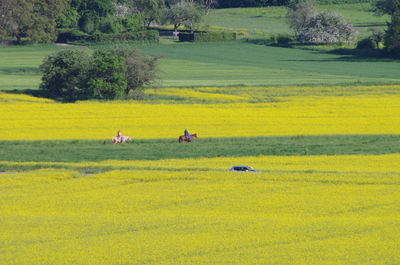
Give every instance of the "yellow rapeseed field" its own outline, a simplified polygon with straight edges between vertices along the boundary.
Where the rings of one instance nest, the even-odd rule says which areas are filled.
[[[196,132],[201,137],[240,137],[287,135],[358,134],[398,134],[400,130],[400,96],[396,95],[340,97],[336,96],[300,97],[288,97],[276,98],[277,102],[252,104],[246,103],[218,104],[149,104],[126,101],[112,102],[81,102],[73,104],[56,103],[49,100],[37,99],[26,96],[0,94],[0,114],[0,140],[76,139],[107,139],[116,134],[117,129],[121,129],[123,134],[142,139],[157,138],[174,138],[181,134],[184,128],[189,128],[191,132]]]
[[[148,169],[126,170],[116,170],[90,175],[66,169],[46,169],[17,173],[4,173],[0,175],[0,239],[1,245],[0,264],[396,264],[400,263],[398,252],[400,232],[400,181],[399,154],[369,156],[271,157],[253,157],[191,160],[135,161],[106,161],[96,163],[100,165],[119,165],[136,164]],[[252,163],[261,173],[242,173],[228,172],[226,167],[238,162]],[[163,171],[162,166],[171,168]],[[198,162],[198,166],[188,166]]]
[[[309,156],[259,156],[142,160],[118,160],[66,162],[43,161],[35,162],[7,161],[0,157],[0,168],[15,169],[0,173],[0,264],[272,264],[400,264],[399,248],[400,244],[400,154]],[[168,102],[168,98],[178,97],[183,92],[175,87],[148,91],[152,100],[99,102],[91,101],[69,104],[23,95],[0,93],[0,140],[18,140],[109,139],[119,130],[135,139],[175,138],[186,128],[202,137],[248,137],[261,136],[359,134],[400,134],[400,94],[397,86],[383,86],[379,88],[370,87],[348,88],[297,87],[280,89],[251,87],[243,88],[200,88],[183,90],[184,105]],[[258,173],[228,172],[233,165],[249,165],[257,169]],[[40,143],[35,148],[40,152]]]
[[[259,170],[266,172],[296,172],[301,171],[331,173],[339,172],[356,173],[384,173],[388,174],[400,171],[400,154],[386,154],[384,155],[341,155],[329,156],[325,155],[313,156],[253,156],[231,157],[201,158],[172,159],[150,160],[108,160],[96,162],[87,161],[77,162],[20,162],[0,161],[0,166],[4,165],[18,168],[20,166],[39,166],[42,168],[63,168],[68,169],[83,170],[87,168],[93,169],[97,169],[97,171],[127,169],[146,170],[198,171],[225,171],[229,169],[234,165],[250,165]]]

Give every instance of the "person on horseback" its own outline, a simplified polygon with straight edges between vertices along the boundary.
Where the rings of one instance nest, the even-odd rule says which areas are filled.
[[[185,129],[184,134],[188,141],[190,141],[191,140],[191,136],[186,128]]]
[[[120,130],[118,130],[117,136],[120,141],[122,137],[122,134]]]

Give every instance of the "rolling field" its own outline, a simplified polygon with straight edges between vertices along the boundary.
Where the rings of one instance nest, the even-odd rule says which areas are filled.
[[[400,84],[400,78],[398,74],[400,70],[400,64],[396,60],[335,54],[324,51],[317,51],[264,46],[240,41],[223,43],[166,44],[143,46],[137,48],[144,54],[161,56],[159,63],[160,71],[160,79],[154,87],[183,88],[193,87],[268,86],[310,86],[383,85]],[[7,47],[0,49],[0,91],[27,90],[37,90],[40,83],[40,74],[39,67],[45,56],[61,48],[54,45],[48,46],[20,47],[21,48]]]
[[[1,226],[0,232],[1,244],[0,259],[5,264],[240,264],[276,263],[281,264],[399,264],[398,247],[400,231],[399,204],[399,154],[379,156],[263,157],[250,157],[221,159],[181,160],[162,160],[157,162],[129,161],[105,161],[97,164],[112,166],[127,163],[148,168],[132,170],[113,170],[92,175],[84,175],[76,171],[62,169],[29,171],[21,173],[5,173],[0,176]],[[225,172],[227,167],[240,162],[253,162],[262,172],[253,174]]]
[[[261,8],[247,8],[219,9],[211,10],[210,15],[205,17],[202,24],[214,30],[218,30],[233,31],[238,33],[240,37],[270,36],[285,33],[291,34],[291,31],[287,23],[286,17],[287,9],[284,7],[265,7]],[[375,16],[371,9],[371,3],[343,4],[322,5],[315,1],[316,5],[316,10],[319,12],[329,10],[337,12],[343,15],[346,20],[352,23],[355,28],[359,33],[360,38],[364,38],[371,35],[370,29],[374,28],[383,30],[390,19],[387,15],[383,16]]]
[[[0,110],[2,114],[0,126],[0,138],[4,140],[63,140],[80,139],[93,140],[97,139],[108,140],[113,136],[118,129],[135,139],[177,139],[183,132],[184,128],[189,128],[194,133],[198,133],[201,138],[222,137],[294,136],[299,135],[325,135],[329,134],[350,135],[398,134],[400,126],[400,95],[362,96],[358,95],[349,97],[341,96],[277,97],[275,102],[267,103],[187,104],[147,104],[127,101],[117,102],[83,102],[67,104],[57,103],[44,99],[37,100],[33,97],[4,94],[0,94],[1,105]]]
[[[39,66],[46,55],[66,47],[48,45],[0,48],[0,264],[310,264],[399,264],[400,227],[400,64],[396,60],[336,54],[321,50],[292,49],[257,45],[242,40],[237,42],[187,44],[173,43],[138,47],[142,53],[160,56],[160,81],[147,91],[142,101],[89,101],[66,103],[35,97],[40,81]],[[204,23],[213,29],[238,31],[241,37],[264,37],[288,31],[284,18],[286,10],[279,8],[214,10]],[[330,8],[339,11],[356,25],[363,35],[369,35],[369,28],[382,28],[387,17],[373,17],[366,4],[318,6],[319,10]],[[110,143],[119,128],[134,141],[123,145]],[[185,128],[199,136],[193,143],[177,143]],[[258,169],[257,173],[228,172],[233,165],[247,165]]]
[[[399,91],[397,86],[342,87],[270,87],[202,88],[189,88],[180,100],[169,102],[167,97],[178,97],[182,92],[172,88],[151,90],[149,98],[139,103],[126,101],[102,102],[93,101],[64,104],[25,95],[0,93],[1,130],[0,153],[0,240],[0,260],[5,264],[297,264],[395,264],[400,262],[397,253],[400,233],[399,188],[400,182]],[[191,144],[178,144],[177,139],[185,127],[201,136]],[[109,141],[118,129],[134,138],[133,143],[113,145]],[[253,166],[260,173],[243,173],[227,172],[230,167],[241,164]],[[254,98],[263,95],[265,100],[254,104]],[[238,102],[237,97],[242,97],[244,102]]]

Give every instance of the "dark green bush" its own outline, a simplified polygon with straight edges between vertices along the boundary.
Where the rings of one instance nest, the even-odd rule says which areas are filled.
[[[102,33],[97,31],[92,34],[88,34],[79,30],[75,29],[60,29],[58,37],[57,42],[65,43],[70,42],[80,42],[78,43],[87,42],[105,42],[126,41],[130,41],[152,43],[157,43],[159,40],[158,30],[148,30],[144,29],[140,31],[129,32],[119,33]]]
[[[293,42],[293,37],[288,34],[279,34],[277,35],[273,35],[270,39],[272,43],[272,44],[280,46],[280,45],[284,46],[289,44],[292,40]]]
[[[90,36],[90,35],[82,31],[75,29],[59,29],[58,38],[57,37],[57,42],[65,43],[69,42],[87,40]]]
[[[228,32],[198,32],[192,33],[180,32],[178,36],[179,36],[179,41],[183,42],[186,41],[211,42],[209,41],[227,41],[236,40],[236,33]]]
[[[376,45],[374,41],[370,38],[366,38],[364,39],[363,39],[359,41],[358,41],[357,45],[357,49],[375,49],[376,47]]]
[[[90,35],[87,39],[88,41],[99,42],[105,42],[126,41],[131,41],[144,42],[155,43],[159,41],[158,31],[154,30],[142,30],[144,31],[128,32],[127,32],[119,34],[105,34],[100,32],[96,32],[95,34]]]
[[[92,61],[90,69],[88,73],[88,77],[87,82],[86,89],[90,98],[107,99],[112,99],[121,98],[123,95],[127,85],[127,79],[124,73],[126,69],[126,66],[122,57],[116,56],[108,51],[99,50],[94,53],[92,57]]]
[[[103,19],[102,19],[99,24],[98,29],[100,32],[108,34],[118,34],[124,31],[124,29],[125,29],[120,20],[118,20],[113,17],[108,17]]]
[[[84,50],[64,50],[51,55],[46,58],[40,68],[43,74],[40,89],[43,94],[50,98],[62,101],[72,102],[77,100],[96,99],[139,98],[143,95],[144,86],[152,83],[157,77],[157,57],[153,57],[143,56],[139,54],[133,48],[125,48],[123,49],[111,49],[97,50],[92,54]]]
[[[278,46],[279,45],[286,45],[288,44],[293,40],[291,36],[287,35],[279,35],[277,39]]]
[[[84,89],[87,78],[88,70],[89,72],[90,59],[89,55],[85,52],[81,50],[64,50],[55,54],[49,55],[44,61],[40,68],[43,74],[40,88],[48,97],[68,101],[74,101],[80,99],[84,99],[88,98],[88,92]]]

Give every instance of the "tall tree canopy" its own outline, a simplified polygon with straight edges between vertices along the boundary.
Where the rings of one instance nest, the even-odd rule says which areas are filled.
[[[187,2],[183,1],[176,4],[171,5],[170,7],[165,9],[164,14],[164,23],[173,23],[175,33],[181,25],[185,25],[189,27],[192,32],[193,30],[193,24],[200,22],[202,18],[205,13],[203,11],[203,7],[199,4],[195,2]]]
[[[28,38],[33,41],[38,42],[49,42],[54,41],[57,37],[56,27],[57,25],[57,20],[64,12],[69,5],[69,0],[49,0],[45,1],[37,0],[0,0],[0,10],[1,14],[0,19],[0,39],[5,40],[16,39],[19,43],[24,38]]]
[[[392,18],[390,23],[388,23],[388,28],[385,34],[385,38],[384,41],[386,49],[391,56],[398,58],[400,58],[400,11],[398,11],[392,15]]]
[[[386,14],[393,15],[395,12],[400,11],[400,0],[378,0],[374,2],[374,9],[377,14]]]

